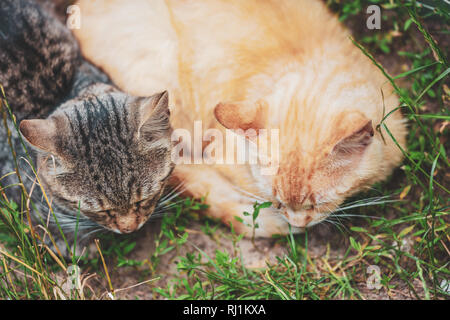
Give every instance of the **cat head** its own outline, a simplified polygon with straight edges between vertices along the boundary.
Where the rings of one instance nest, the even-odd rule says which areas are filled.
[[[171,161],[172,144],[170,140],[171,130],[169,122],[168,96],[167,91],[150,97],[133,97],[120,92],[111,92],[98,95],[88,95],[81,99],[70,100],[62,105],[45,120],[23,120],[20,124],[20,130],[24,138],[38,153],[36,167],[45,191],[50,194],[53,202],[70,210],[76,215],[79,210],[84,215],[107,229],[120,233],[130,233],[140,228],[149,217],[155,208],[174,165]]]
[[[314,108],[306,109],[294,102],[289,108],[288,115],[279,123],[275,119],[283,111],[277,108],[271,111],[267,102],[259,101],[255,103],[220,103],[215,108],[216,119],[224,126],[235,131],[239,129],[257,134],[246,134],[245,138],[255,142],[261,135],[262,129],[267,129],[267,142],[258,145],[258,152],[266,155],[267,159],[276,161],[276,169],[270,174],[263,175],[260,165],[252,166],[254,193],[272,202],[275,211],[283,216],[292,226],[301,228],[314,225],[328,217],[349,196],[360,190],[367,182],[372,160],[367,157],[368,150],[373,144],[374,131],[372,121],[358,110],[347,110],[336,112],[330,110],[325,113]],[[270,149],[274,139],[278,139],[278,149]],[[279,129],[278,135],[271,136],[270,129]],[[275,165],[269,161],[266,165]],[[326,116],[332,112],[333,116]]]

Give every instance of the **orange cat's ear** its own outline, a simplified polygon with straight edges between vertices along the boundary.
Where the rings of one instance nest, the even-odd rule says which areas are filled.
[[[359,155],[370,145],[373,139],[374,133],[373,125],[372,124],[372,120],[368,119],[360,115],[349,117],[342,124],[346,127],[344,136],[336,143],[333,149],[333,154],[338,156]]]
[[[215,107],[214,112],[216,119],[226,128],[234,130],[240,129],[245,131],[251,129],[255,130],[257,133],[259,129],[264,129],[266,125],[267,115],[267,104],[263,101],[259,101],[256,103],[248,103],[244,102],[238,103],[220,103]]]
[[[56,152],[55,141],[58,133],[57,132],[56,122],[50,118],[51,119],[40,120],[42,119],[24,120],[21,121],[19,127],[21,133],[25,140],[34,147],[43,151],[55,154]]]

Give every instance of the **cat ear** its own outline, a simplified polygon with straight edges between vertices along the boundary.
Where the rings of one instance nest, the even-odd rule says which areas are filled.
[[[259,129],[264,129],[266,125],[267,113],[267,104],[261,100],[256,103],[248,103],[244,102],[236,103],[220,103],[215,107],[214,112],[216,118],[225,128],[233,130],[241,129],[245,131],[251,129],[255,130],[257,133]]]
[[[55,120],[51,119],[40,120],[42,119],[24,120],[21,121],[19,127],[21,133],[25,140],[34,147],[43,151],[55,154],[56,152],[55,142],[55,138],[57,135],[57,130]]]
[[[371,143],[373,139],[374,133],[373,125],[372,124],[372,120],[365,118],[356,118],[358,119],[353,118],[346,122],[349,129],[350,127],[349,133],[345,134],[343,138],[334,146],[332,154],[340,156],[357,155],[362,154]]]
[[[170,115],[170,112],[168,104],[168,92],[164,91],[147,98],[143,98],[139,106],[139,136],[149,140],[153,139],[157,136],[161,136],[166,135],[170,127],[169,119]]]

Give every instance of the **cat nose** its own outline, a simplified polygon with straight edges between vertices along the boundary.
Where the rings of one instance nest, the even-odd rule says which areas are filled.
[[[138,215],[134,213],[128,213],[126,214],[118,215],[116,219],[117,231],[122,234],[125,234],[133,232],[139,229],[142,225],[142,224]]]
[[[285,217],[286,216],[289,223],[290,224],[295,227],[299,227],[303,228],[307,226],[311,223],[313,219],[311,215],[305,213],[295,212],[291,210],[287,209],[285,213]]]

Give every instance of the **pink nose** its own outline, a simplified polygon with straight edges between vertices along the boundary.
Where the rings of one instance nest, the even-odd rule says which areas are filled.
[[[290,224],[295,227],[299,227],[303,228],[307,226],[313,219],[310,215],[306,214],[296,213],[292,213],[288,212],[287,211],[286,216]]]
[[[140,226],[139,216],[135,214],[128,214],[124,215],[119,215],[116,219],[116,224],[119,232],[124,234],[129,233],[130,233],[137,230]]]

